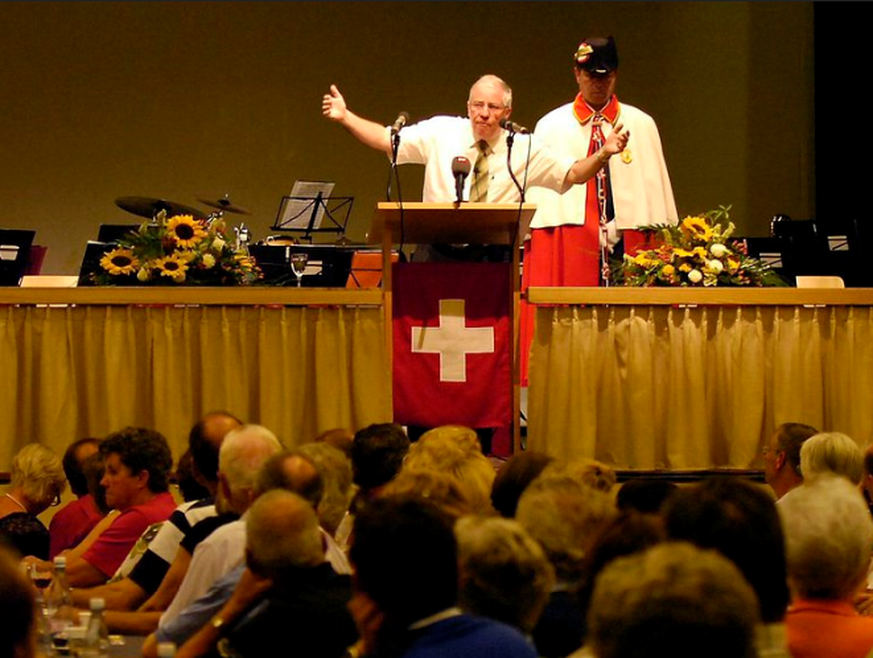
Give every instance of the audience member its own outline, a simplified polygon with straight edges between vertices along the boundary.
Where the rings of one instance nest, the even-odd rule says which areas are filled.
[[[463,426],[447,425],[428,430],[411,446],[403,464],[402,470],[434,470],[446,473],[456,478],[475,514],[489,515],[495,513],[491,504],[491,492],[496,473],[494,466],[482,452],[478,437],[475,430]]]
[[[382,488],[379,497],[397,496],[422,500],[437,507],[445,514],[456,520],[464,516],[475,513],[473,508],[456,478],[446,473],[427,469],[407,470],[403,469],[394,479]]]
[[[353,482],[358,489],[347,513],[342,520],[335,536],[337,542],[344,550],[348,550],[355,514],[371,499],[377,496],[380,489],[396,476],[410,447],[410,440],[402,426],[392,423],[370,424],[355,433],[351,451]]]
[[[789,580],[794,597],[785,617],[789,650],[794,658],[864,658],[873,648],[873,618],[859,615],[854,607],[855,596],[863,585],[873,549],[873,522],[858,489],[841,477],[819,476],[809,480],[779,507],[785,530]]]
[[[205,499],[209,497],[210,493],[206,487],[202,485],[194,475],[193,464],[193,457],[189,448],[182,455],[177,462],[175,474],[176,478],[176,483],[183,502],[192,502]]]
[[[647,514],[659,514],[667,501],[677,488],[675,483],[663,480],[641,479],[629,479],[619,487],[616,496],[616,506],[621,512],[634,511]]]
[[[554,570],[540,545],[531,537],[517,521],[501,518],[474,516],[459,518],[455,525],[460,575],[459,603],[461,608],[475,615],[484,616],[514,626],[527,635],[532,632],[548,600],[555,583]]]
[[[7,548],[0,546],[0,619],[2,619],[3,630],[0,634],[0,658],[36,658],[40,655],[37,650],[37,639],[36,608],[33,588],[24,576],[19,566],[16,555]]]
[[[296,655],[340,658],[357,637],[356,628],[347,608],[351,595],[351,580],[349,575],[337,575],[324,559],[317,516],[310,502],[293,493],[281,489],[266,492],[254,502],[246,516],[246,569],[232,596],[216,615],[179,649],[177,658],[192,658],[209,654],[252,656],[268,655],[290,642]]]
[[[800,423],[789,422],[779,425],[769,439],[763,451],[764,471],[765,479],[773,490],[777,499],[781,499],[789,492],[803,483],[803,477],[800,464],[800,453],[803,443],[818,432],[814,427]]]
[[[602,491],[586,485],[575,477],[541,475],[528,486],[519,501],[516,518],[543,547],[556,572],[556,582],[546,607],[533,634],[539,654],[546,657],[567,655],[582,645],[585,630],[582,612],[576,594],[583,581],[586,556],[597,537],[616,512],[610,497]]]
[[[354,440],[354,434],[351,430],[344,428],[336,428],[320,433],[313,441],[317,443],[326,443],[340,450],[350,459],[352,458],[352,447]]]
[[[499,467],[492,486],[491,501],[494,508],[500,515],[506,518],[511,518],[515,516],[518,500],[527,486],[533,481],[554,458],[545,453],[529,450],[513,453],[510,458]]]
[[[320,473],[324,491],[318,504],[317,511],[321,527],[332,536],[334,536],[351,502],[352,490],[352,477],[351,460],[346,454],[327,441],[304,444],[299,447],[299,451],[315,463]]]
[[[255,483],[259,471],[268,459],[282,450],[282,445],[272,432],[263,426],[248,424],[233,429],[226,434],[219,450],[219,502],[222,512],[231,512],[242,516],[256,498]],[[241,518],[225,524],[215,530],[195,548],[189,566],[176,594],[161,617],[161,626],[175,619],[187,607],[206,592],[213,583],[243,562],[245,545],[245,521]]]
[[[350,606],[361,639],[355,648],[361,655],[397,658],[418,658],[426,656],[452,656],[456,658],[489,658],[493,656],[534,658],[536,653],[521,633],[510,626],[485,618],[472,616],[458,610],[458,568],[457,547],[450,519],[433,506],[418,500],[406,500],[400,497],[387,497],[371,501],[358,515],[350,555],[355,571],[355,591]]]
[[[587,618],[596,579],[606,566],[615,559],[641,552],[665,540],[666,536],[662,522],[652,514],[629,511],[624,511],[607,523],[595,540],[584,560],[584,575],[577,593],[577,599],[582,621],[582,636],[583,644],[587,636]],[[534,638],[537,647],[542,647],[539,654],[545,658],[560,655],[560,646],[553,648],[554,644],[553,639],[566,628],[574,628],[576,619],[566,619],[558,617],[538,625]],[[568,606],[564,610],[569,611],[573,609]]]
[[[593,459],[574,459],[569,461],[555,460],[548,464],[543,471],[543,476],[570,476],[585,485],[608,494],[611,493],[617,481],[616,473],[612,467]]]
[[[816,434],[805,442],[801,448],[800,453],[801,472],[806,480],[822,475],[838,475],[846,478],[856,485],[860,485],[863,475],[863,453],[855,441],[845,434],[836,432]]]
[[[659,544],[646,551],[612,561],[597,579],[588,619],[591,649],[597,658],[698,658],[704,655],[708,658],[755,658],[754,636],[758,615],[755,595],[735,565],[715,551],[703,550],[690,544],[680,542]]]
[[[864,471],[861,488],[865,501],[871,511],[871,515],[873,515],[873,443],[864,451],[863,467]]]
[[[99,438],[84,438],[75,441],[68,446],[62,461],[64,471],[71,490],[76,499],[70,502],[55,513],[49,525],[51,542],[49,560],[60,552],[78,545],[104,516],[106,512],[100,508],[97,501],[89,488],[89,482],[86,472],[86,461],[94,455],[99,455]]]
[[[38,443],[30,443],[21,448],[14,456],[12,462],[10,490],[0,500],[0,538],[23,556],[33,555],[42,560],[48,560],[50,551],[50,536],[48,530],[37,517],[52,505],[57,505],[67,484],[61,461],[52,450]]]
[[[204,487],[208,498],[183,503],[175,509],[166,522],[161,525],[132,569],[125,571],[122,566],[107,584],[92,588],[77,588],[72,594],[74,604],[86,608],[90,599],[96,597],[103,598],[106,604],[105,618],[113,631],[132,634],[143,628],[150,628],[156,621],[152,617],[137,615],[119,615],[114,611],[152,611],[165,609],[175,594],[188,567],[195,545],[217,526],[214,499],[218,484],[218,455],[220,446],[226,433],[242,423],[227,412],[213,412],[206,415],[193,426],[189,434],[189,450],[192,456],[192,473]]]
[[[245,573],[245,564],[240,564],[213,582],[204,594],[182,610],[175,618],[169,620],[161,619],[161,624],[155,633],[148,637],[143,648],[146,658],[152,658],[157,655],[158,642],[172,642],[179,646],[186,641],[227,604]],[[254,488],[254,500],[271,490],[284,489],[299,495],[315,509],[320,501],[323,489],[320,474],[315,464],[307,457],[298,451],[287,451],[273,456],[264,463],[257,476]],[[352,571],[344,554],[325,531],[320,529],[322,556],[328,562],[336,573],[349,575]]]

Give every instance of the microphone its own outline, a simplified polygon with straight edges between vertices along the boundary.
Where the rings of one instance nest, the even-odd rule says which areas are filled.
[[[471,165],[469,159],[463,156],[456,156],[452,162],[452,172],[455,178],[456,202],[460,203],[463,198],[463,192],[465,180],[469,174],[471,169]]]
[[[530,132],[527,128],[508,120],[504,118],[500,120],[500,126],[506,129],[511,133],[515,133],[525,135],[530,134]]]
[[[394,122],[391,127],[391,135],[393,136],[397,135],[400,131],[406,124],[409,118],[409,113],[402,111]]]

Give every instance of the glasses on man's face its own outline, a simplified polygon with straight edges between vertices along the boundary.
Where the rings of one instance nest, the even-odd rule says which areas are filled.
[[[505,105],[500,105],[493,103],[486,103],[483,101],[470,101],[470,107],[478,112],[483,112],[487,108],[489,112],[494,113],[501,111],[505,109]]]
[[[50,506],[55,507],[61,505],[62,501],[61,493],[57,492],[54,497],[54,498],[50,504]]]

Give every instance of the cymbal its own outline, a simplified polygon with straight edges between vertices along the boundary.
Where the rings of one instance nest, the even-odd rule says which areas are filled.
[[[115,200],[116,205],[122,209],[133,214],[151,219],[162,210],[166,211],[168,217],[179,215],[191,215],[197,219],[205,219],[205,215],[202,211],[173,202],[162,199],[143,197],[120,197]]]
[[[237,214],[250,215],[251,213],[248,209],[238,206],[232,203],[228,195],[216,200],[206,197],[198,197],[197,201],[214,209],[222,210],[224,212]]]

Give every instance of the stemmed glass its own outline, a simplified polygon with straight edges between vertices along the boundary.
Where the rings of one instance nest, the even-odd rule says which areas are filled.
[[[306,253],[297,252],[290,255],[290,260],[291,268],[297,279],[297,287],[301,287],[302,283],[302,278],[308,262],[308,254]]]

